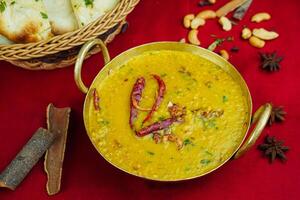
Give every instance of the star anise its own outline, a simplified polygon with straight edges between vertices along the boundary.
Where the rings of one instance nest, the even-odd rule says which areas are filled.
[[[282,106],[273,106],[271,114],[269,119],[268,124],[271,125],[276,122],[281,122],[285,120],[285,115],[287,114],[284,110]]]
[[[280,63],[283,59],[283,57],[279,56],[278,56],[276,52],[272,52],[274,53],[260,53],[261,63],[261,68],[264,70],[271,72],[277,71],[281,68]]]
[[[268,136],[268,134],[265,138],[264,143],[259,145],[258,148],[260,150],[264,152],[264,156],[268,157],[270,162],[272,163],[275,159],[276,157],[280,159],[282,161],[286,161],[287,159],[285,155],[285,152],[289,150],[289,147],[287,146],[283,146],[283,141],[281,141],[277,140],[274,136]]]

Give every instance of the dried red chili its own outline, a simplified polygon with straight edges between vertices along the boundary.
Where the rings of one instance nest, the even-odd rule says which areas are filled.
[[[99,101],[100,103],[100,98],[98,93],[95,87],[93,90],[93,97],[94,109],[98,111],[100,110]]]
[[[161,103],[163,99],[166,89],[166,87],[164,81],[159,77],[161,76],[156,75],[152,75],[155,80],[156,78],[157,84],[158,82],[158,87],[157,96],[155,101],[152,107],[150,112],[147,115],[143,121],[143,123],[144,123],[150,119]]]
[[[144,136],[160,130],[166,129],[167,128],[171,125],[177,120],[173,118],[169,118],[158,122],[156,122],[150,125],[145,127],[138,131],[136,131],[136,135],[140,137],[142,137]]]
[[[145,86],[145,79],[143,77],[139,77],[136,81],[133,87],[131,94],[130,112],[130,116],[129,123],[131,128],[133,128],[133,123],[137,116],[138,112],[137,108],[140,101],[142,97],[142,93]]]

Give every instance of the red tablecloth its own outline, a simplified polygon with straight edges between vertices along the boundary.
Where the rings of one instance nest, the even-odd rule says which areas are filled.
[[[39,126],[46,127],[45,116],[47,104],[51,102],[60,107],[70,106],[72,110],[70,129],[64,166],[62,188],[61,192],[51,199],[171,199],[277,199],[300,199],[300,133],[298,129],[300,114],[300,104],[299,100],[300,86],[298,79],[300,74],[299,37],[300,2],[296,0],[283,1],[279,0],[254,0],[253,4],[243,21],[233,28],[231,32],[222,31],[216,20],[207,21],[207,25],[200,30],[199,37],[204,47],[213,41],[209,34],[221,36],[234,36],[235,40],[231,43],[227,42],[221,47],[228,49],[234,45],[240,47],[240,53],[231,53],[230,60],[245,78],[253,97],[254,109],[266,102],[284,106],[288,114],[285,122],[268,128],[263,132],[263,136],[267,134],[274,135],[286,142],[292,149],[287,153],[288,162],[284,164],[278,161],[271,165],[255,147],[240,159],[230,161],[218,170],[204,177],[189,181],[173,183],[163,183],[148,181],[125,174],[108,164],[97,152],[91,144],[86,134],[82,117],[82,107],[85,96],[78,90],[73,80],[73,67],[51,71],[28,71],[13,66],[5,62],[0,61],[0,90],[1,94],[0,103],[0,169],[2,171]],[[108,47],[113,57],[132,47],[149,42],[166,40],[177,41],[186,35],[187,31],[182,26],[181,22],[184,15],[191,12],[197,12],[205,8],[197,8],[197,0],[142,0],[128,19],[130,25],[127,32],[118,36]],[[46,178],[43,168],[43,163],[41,160],[33,169],[21,185],[14,192],[0,189],[0,199],[48,199],[45,189]],[[276,30],[280,35],[279,39],[267,43],[265,49],[259,50],[254,48],[239,38],[243,24],[252,27],[263,27]],[[258,51],[275,51],[284,56],[280,72],[270,74],[260,71]],[[100,55],[96,55],[85,62],[84,75],[84,80],[90,83],[101,67],[103,62]],[[272,14],[272,20],[259,24],[250,23],[250,18],[255,12],[266,11]],[[218,0],[216,5],[208,9],[215,9],[224,4],[226,0]],[[262,141],[262,136],[258,142]]]

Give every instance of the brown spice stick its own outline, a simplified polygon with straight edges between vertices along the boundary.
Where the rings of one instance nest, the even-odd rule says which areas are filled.
[[[57,138],[51,147],[47,151],[45,156],[44,169],[47,174],[48,181],[46,187],[48,194],[51,195],[57,194],[60,190],[63,164],[64,157],[67,138],[67,134],[69,122],[69,118],[71,109],[69,108],[57,108],[52,105],[54,104],[49,104],[47,108],[47,120],[48,130],[54,133],[57,137]]]
[[[55,138],[55,134],[54,134],[43,128],[39,128],[27,143],[7,167],[0,175],[0,187],[4,187],[13,190],[18,186],[38,161],[53,142]]]
[[[240,6],[248,0],[233,0],[229,2],[222,7],[220,8],[216,11],[216,15],[219,17],[225,16],[229,13],[234,10],[238,7]]]

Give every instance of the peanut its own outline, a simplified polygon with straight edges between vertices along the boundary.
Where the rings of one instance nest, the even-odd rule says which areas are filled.
[[[215,11],[211,10],[205,10],[200,12],[199,12],[196,17],[199,17],[205,20],[208,19],[212,19],[216,18],[216,14]]]
[[[257,48],[263,48],[265,44],[265,41],[258,38],[254,36],[251,36],[249,40],[249,43],[253,46]]]
[[[189,26],[193,29],[197,29],[199,26],[203,26],[205,24],[205,20],[199,17],[194,18],[191,22],[191,26]]]
[[[198,30],[193,30],[195,29],[191,30],[190,30],[188,34],[188,39],[189,43],[196,45],[200,45],[201,43],[199,39],[198,38]]]
[[[260,29],[253,29],[253,35],[260,39],[265,40],[272,40],[278,37],[279,35],[279,34],[273,31],[267,31],[267,30],[263,28],[258,28]]]
[[[229,58],[229,54],[226,50],[222,49],[224,50],[220,50],[219,54],[226,60],[230,59]]]
[[[241,35],[243,39],[249,39],[252,35],[252,33],[250,29],[246,27],[242,30],[242,35]]]
[[[195,15],[193,14],[188,14],[184,16],[183,20],[183,24],[185,28],[190,28],[191,24],[191,22],[195,17]]]
[[[223,30],[228,31],[230,31],[232,29],[232,25],[230,21],[227,17],[222,16],[219,20],[219,22],[222,26]]]
[[[258,13],[253,16],[252,15],[251,22],[255,22],[257,23],[267,20],[271,19],[271,15],[270,14],[265,12],[260,12],[262,13]]]

